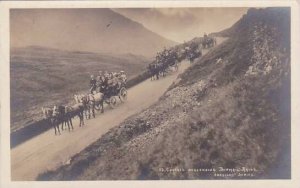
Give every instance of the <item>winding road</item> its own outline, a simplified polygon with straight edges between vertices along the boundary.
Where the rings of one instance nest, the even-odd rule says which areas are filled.
[[[128,90],[128,100],[124,103],[120,103],[116,108],[111,110],[106,108],[105,114],[96,113],[96,118],[88,120],[85,120],[85,126],[81,127],[78,126],[79,122],[78,119],[73,120],[74,130],[70,132],[66,130],[59,136],[55,136],[53,128],[19,145],[11,150],[11,173],[12,181],[22,181],[35,180],[38,174],[48,170],[52,170],[63,164],[67,163],[70,158],[98,139],[109,130],[109,129],[118,125],[127,118],[147,108],[156,102],[176,79],[179,74],[189,67],[189,62],[183,61],[180,66],[178,72],[174,72],[167,76],[161,79],[153,81],[147,80],[133,87]],[[225,39],[218,39],[218,44],[222,42]],[[203,50],[203,54],[207,53],[207,50]]]

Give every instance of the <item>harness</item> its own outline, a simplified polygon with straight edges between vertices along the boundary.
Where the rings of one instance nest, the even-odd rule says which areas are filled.
[[[88,96],[89,101],[90,101],[94,102],[95,100],[94,95],[90,94]]]

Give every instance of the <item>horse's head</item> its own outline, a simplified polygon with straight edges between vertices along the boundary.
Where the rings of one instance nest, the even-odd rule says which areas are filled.
[[[52,115],[53,109],[47,107],[43,108],[45,107],[42,107],[42,112],[43,114],[45,119],[51,117]]]

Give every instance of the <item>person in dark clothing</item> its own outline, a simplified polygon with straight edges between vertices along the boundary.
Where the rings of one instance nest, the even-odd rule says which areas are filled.
[[[90,84],[90,91],[92,95],[93,93],[96,89],[96,78],[95,80],[94,75],[91,75]]]

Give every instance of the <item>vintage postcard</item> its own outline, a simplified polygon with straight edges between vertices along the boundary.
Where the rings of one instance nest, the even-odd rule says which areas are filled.
[[[30,2],[20,1],[0,3],[1,46],[1,119],[1,187],[87,187],[111,186],[134,187],[142,186],[193,187],[300,187],[299,158],[299,119],[296,114],[299,107],[299,88],[295,87],[298,82],[299,59],[299,7],[296,1],[175,1],[36,1]]]

